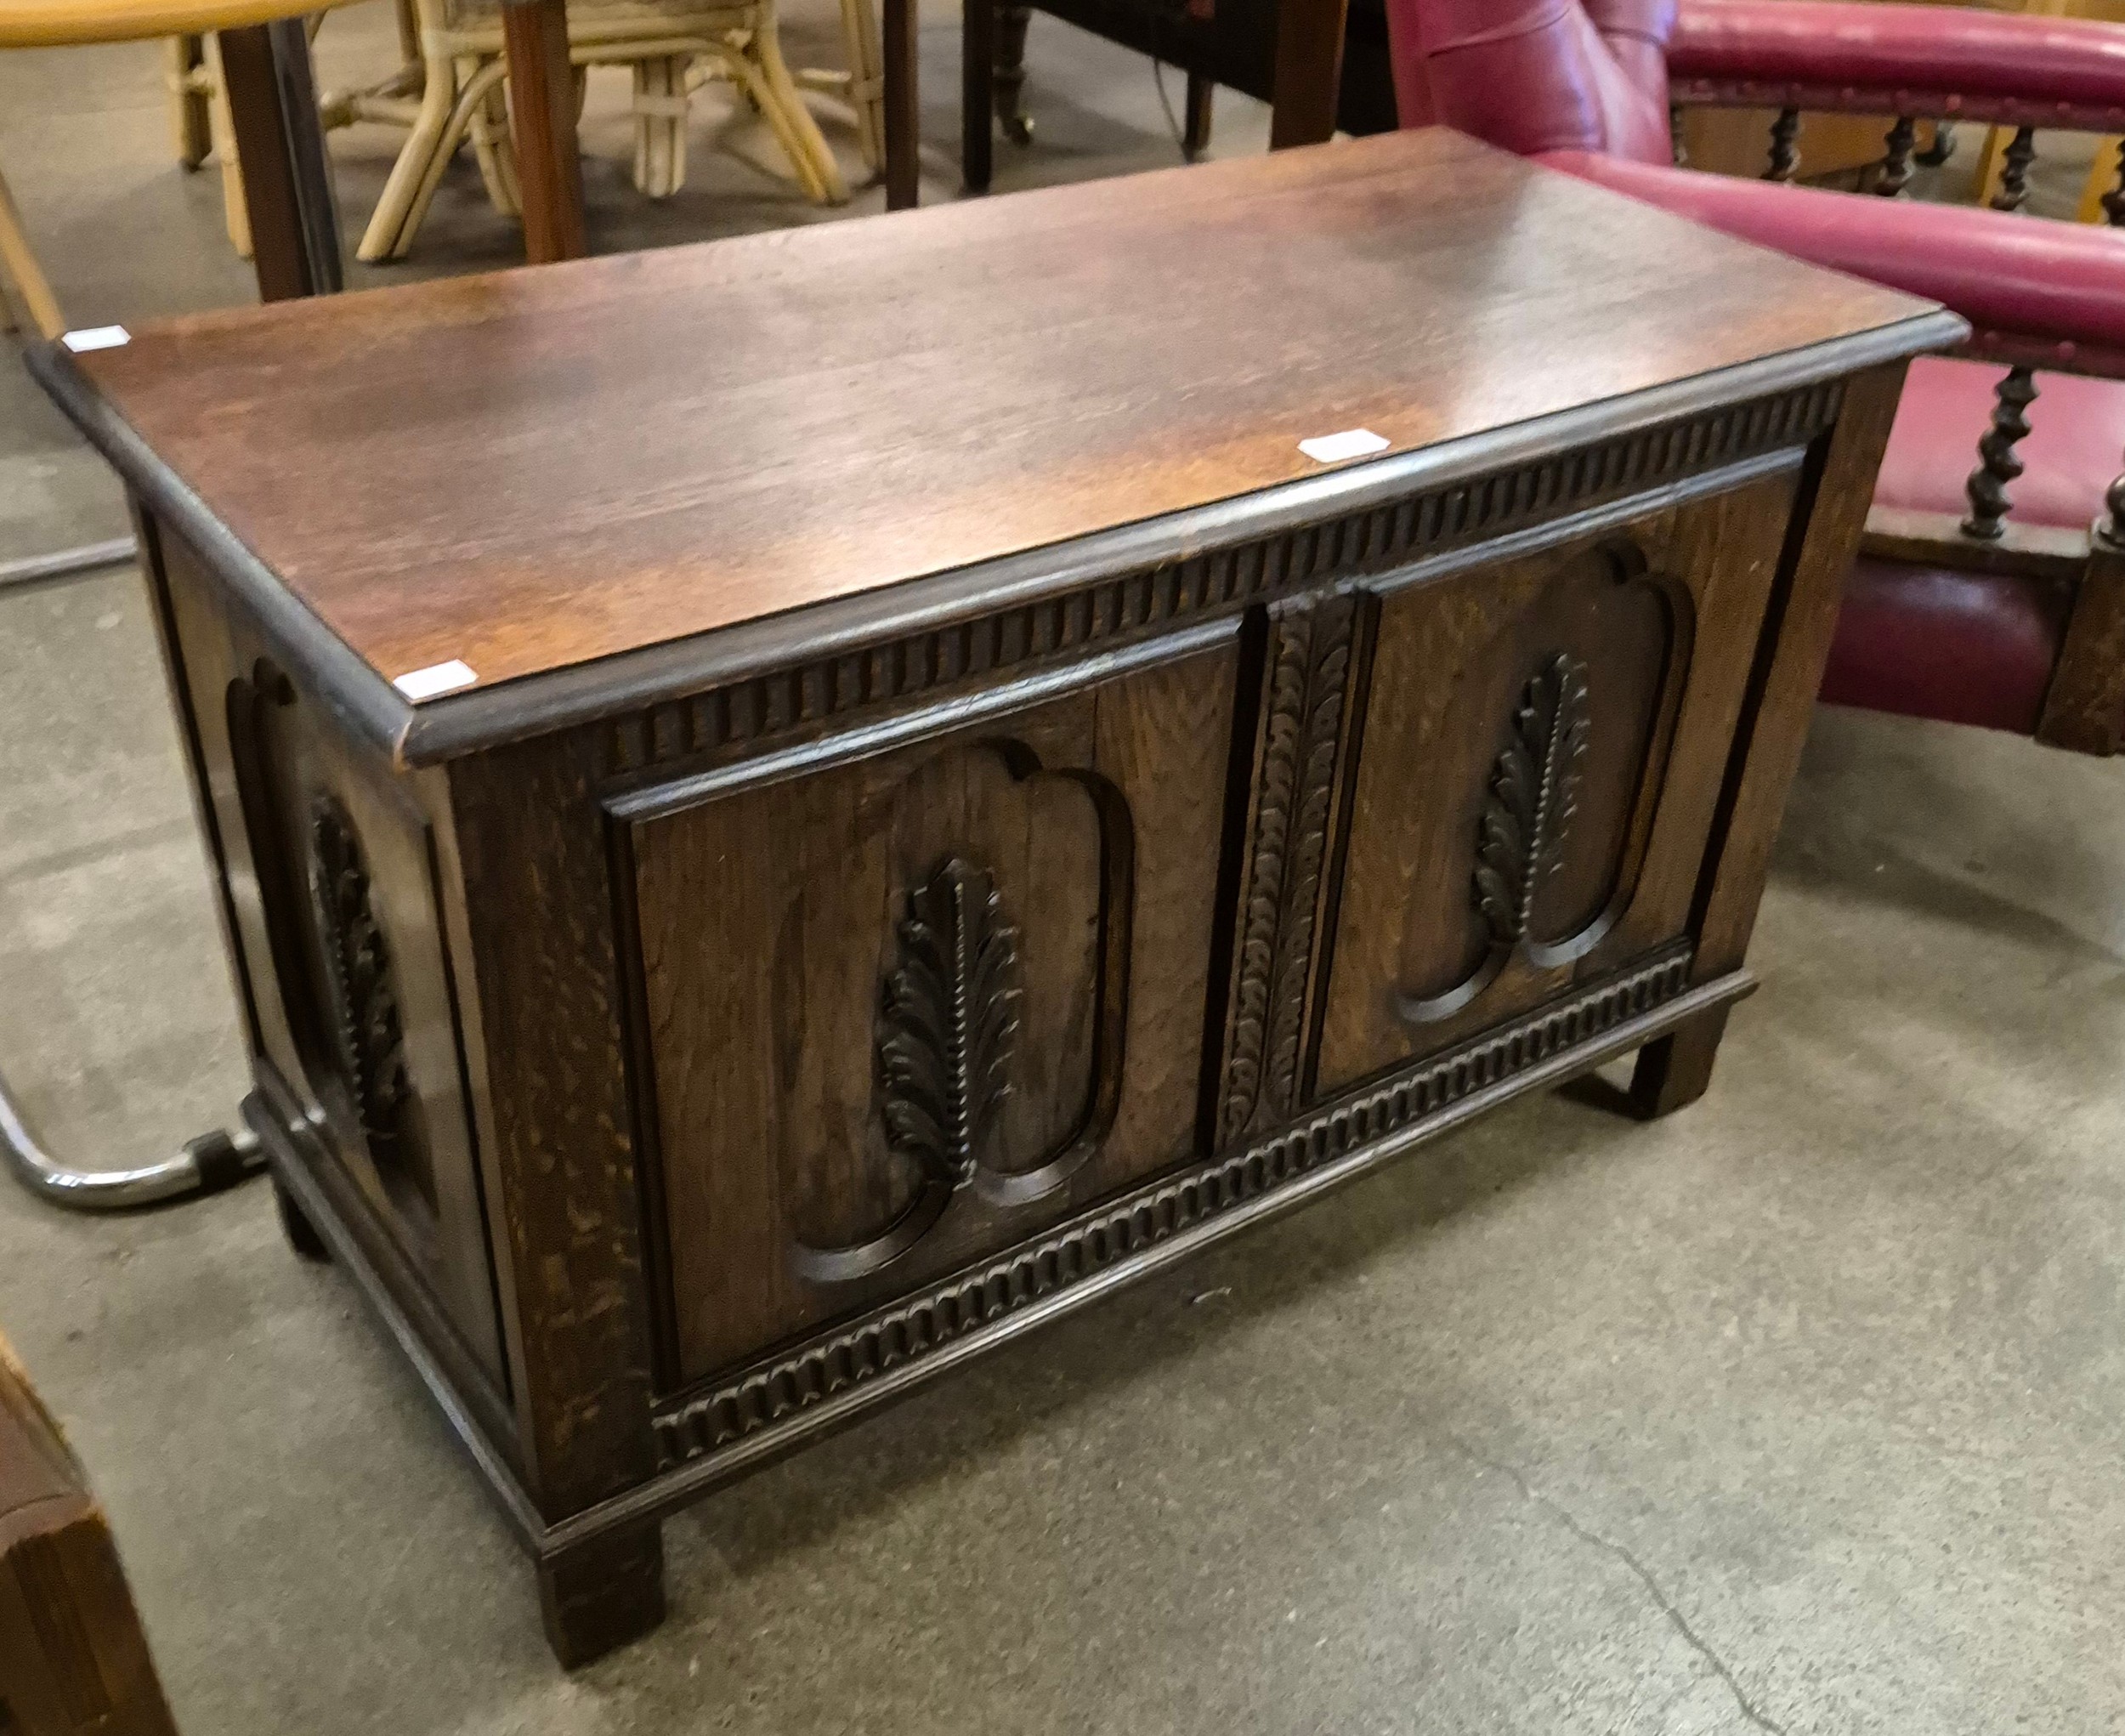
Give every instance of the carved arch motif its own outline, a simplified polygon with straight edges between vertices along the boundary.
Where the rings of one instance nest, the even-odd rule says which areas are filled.
[[[1636,771],[1622,797],[1625,808],[1607,895],[1599,911],[1544,921],[1544,888],[1578,863],[1574,852],[1585,850],[1581,809],[1583,768],[1595,742],[1599,675],[1567,644],[1554,644],[1540,655],[1521,684],[1486,780],[1467,886],[1488,944],[1472,971],[1442,991],[1423,996],[1398,990],[1395,1011],[1406,1023],[1422,1025],[1451,1017],[1482,995],[1517,956],[1540,970],[1563,965],[1590,950],[1613,924],[1629,899],[1650,828],[1685,683],[1693,627],[1693,604],[1686,588],[1668,575],[1651,570],[1636,545],[1620,542],[1596,551],[1607,584],[1646,586],[1661,601],[1664,632]],[[1629,752],[1612,740],[1602,744],[1613,752]]]
[[[1094,960],[1090,1093],[1069,1133],[1032,1168],[1010,1168],[997,1122],[1019,1082],[1023,931],[987,865],[955,849],[908,893],[890,963],[881,980],[875,1041],[877,1112],[887,1149],[920,1178],[915,1194],[878,1234],[837,1246],[793,1244],[796,1271],[816,1282],[866,1277],[915,1247],[961,1192],[972,1190],[993,1206],[1012,1207],[1044,1198],[1065,1185],[1095,1154],[1119,1103],[1134,874],[1133,823],[1120,792],[1094,772],[1048,769],[1025,743],[1003,740],[980,745],[1000,757],[1014,778],[1060,777],[1082,787],[1099,827],[1101,939]]]

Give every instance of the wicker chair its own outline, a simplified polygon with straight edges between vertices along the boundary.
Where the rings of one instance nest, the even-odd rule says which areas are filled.
[[[842,0],[849,71],[792,73],[781,55],[774,0],[579,0],[569,8],[572,56],[578,67],[624,63],[634,69],[635,184],[649,197],[669,196],[684,183],[688,99],[708,78],[728,78],[767,120],[808,198],[837,204],[848,196],[842,173],[802,99],[799,85],[836,91],[856,109],[862,154],[874,168],[882,161],[882,58],[871,0]],[[328,127],[373,120],[411,128],[359,247],[358,258],[372,262],[405,255],[456,149],[469,138],[496,208],[513,215],[521,209],[506,105],[502,23],[500,0],[413,0],[420,60],[382,86],[357,94],[327,94],[321,108]]]

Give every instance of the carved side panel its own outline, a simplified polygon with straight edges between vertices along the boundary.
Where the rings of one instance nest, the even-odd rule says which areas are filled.
[[[1336,1091],[1468,1036],[1686,933],[1700,860],[1792,500],[1792,479],[1782,475],[1652,516],[1587,542],[1391,593],[1381,603],[1326,981],[1314,1090]]]
[[[170,623],[196,740],[206,810],[227,868],[223,886],[252,1047],[262,1071],[288,1092],[364,1208],[365,1232],[396,1247],[456,1327],[469,1361],[500,1391],[507,1388],[458,1008],[444,934],[434,832],[417,792],[344,740],[328,717],[279,671],[245,622],[224,611],[180,540],[164,535]]]
[[[1227,1144],[1290,1115],[1297,1101],[1308,991],[1358,605],[1352,599],[1338,596],[1288,608],[1274,616],[1255,810],[1233,974],[1232,1023],[1219,1122],[1221,1140]]]
[[[633,1053],[665,1332],[660,1376],[668,1387],[692,1381],[956,1266],[1188,1156],[1193,1143],[1237,655],[1232,642],[966,728],[940,714],[938,735],[881,753],[742,771],[720,792],[632,803],[614,838],[633,894]]]

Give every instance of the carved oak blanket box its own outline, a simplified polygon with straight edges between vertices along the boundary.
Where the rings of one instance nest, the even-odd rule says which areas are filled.
[[[1961,332],[1938,309],[1767,254],[1439,131],[676,249],[173,321],[90,354],[42,349],[34,366],[130,485],[257,1070],[248,1102],[297,1243],[340,1260],[422,1375],[533,1553],[554,1647],[578,1662],[659,1619],[663,1515],[978,1353],[1396,1156],[1472,1114],[1635,1049],[1637,1103],[1657,1114],[1704,1089],[1745,946],[1906,358]]]

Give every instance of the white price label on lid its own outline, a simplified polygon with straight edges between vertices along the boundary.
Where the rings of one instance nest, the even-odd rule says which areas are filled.
[[[407,699],[418,701],[475,684],[478,678],[473,670],[461,660],[452,660],[397,677],[393,684]]]
[[[1320,463],[1331,463],[1380,452],[1391,445],[1388,440],[1368,429],[1359,428],[1299,441],[1300,451]]]
[[[60,341],[69,350],[76,354],[122,346],[129,343],[129,333],[123,326],[115,325],[67,332],[62,335]]]

